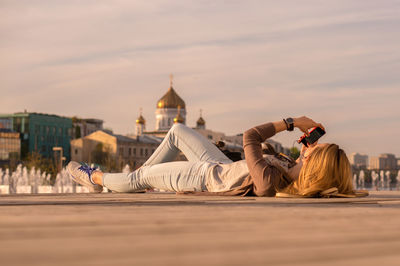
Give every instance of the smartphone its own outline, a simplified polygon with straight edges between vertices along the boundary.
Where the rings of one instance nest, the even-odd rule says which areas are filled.
[[[307,147],[311,144],[315,143],[316,141],[326,133],[323,129],[319,127],[315,127],[309,132],[309,136],[305,136],[307,135],[305,134],[299,138],[300,139],[296,142],[300,143],[298,144],[302,143]]]

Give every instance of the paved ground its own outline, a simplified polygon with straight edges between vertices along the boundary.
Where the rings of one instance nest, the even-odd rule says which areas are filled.
[[[370,197],[355,199],[293,199],[181,196],[170,194],[101,194],[5,195],[0,197],[0,265],[209,265],[400,265],[400,192],[372,192]]]

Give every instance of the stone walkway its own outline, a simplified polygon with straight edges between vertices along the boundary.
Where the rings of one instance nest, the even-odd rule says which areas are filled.
[[[173,194],[150,193],[138,194],[54,194],[32,195],[0,195],[0,255],[1,265],[205,265],[394,265],[400,265],[400,192],[383,192],[372,192],[368,198],[348,199],[298,199],[180,196]]]

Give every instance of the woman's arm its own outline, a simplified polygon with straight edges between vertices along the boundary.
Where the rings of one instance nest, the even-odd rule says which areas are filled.
[[[311,119],[305,116],[301,116],[303,117],[293,118],[294,123],[294,127],[296,127],[300,129],[300,130],[308,135],[309,134],[308,131],[310,128],[317,127],[321,127],[323,130],[324,128],[321,123],[317,123]],[[271,123],[274,125],[275,129],[275,134],[282,131],[286,130],[286,123],[282,120]]]
[[[275,134],[285,130],[287,129],[286,124],[283,120],[279,120],[281,121],[277,121],[272,123],[274,126],[275,130]],[[294,120],[295,122],[295,119]]]
[[[279,187],[281,180],[281,174],[277,169],[269,166],[263,158],[261,144],[262,142],[280,132],[286,130],[286,123],[282,120],[257,126],[250,129],[245,132],[243,138],[244,139],[243,144],[245,156],[251,178],[252,177],[254,185],[254,193],[258,196],[274,196],[276,192],[274,188]],[[298,128],[303,132],[308,133],[308,129],[317,126],[323,126],[306,117],[304,117],[294,118],[294,126]]]

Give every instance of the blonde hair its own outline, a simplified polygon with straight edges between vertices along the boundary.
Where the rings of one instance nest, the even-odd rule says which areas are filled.
[[[345,194],[354,194],[354,191],[352,183],[352,173],[349,161],[344,151],[335,144],[331,144],[320,147],[316,147],[314,151],[308,156],[308,161],[303,166],[299,174],[299,178],[287,187],[283,192],[305,196],[318,196],[320,192],[335,187],[338,189],[338,193]]]

